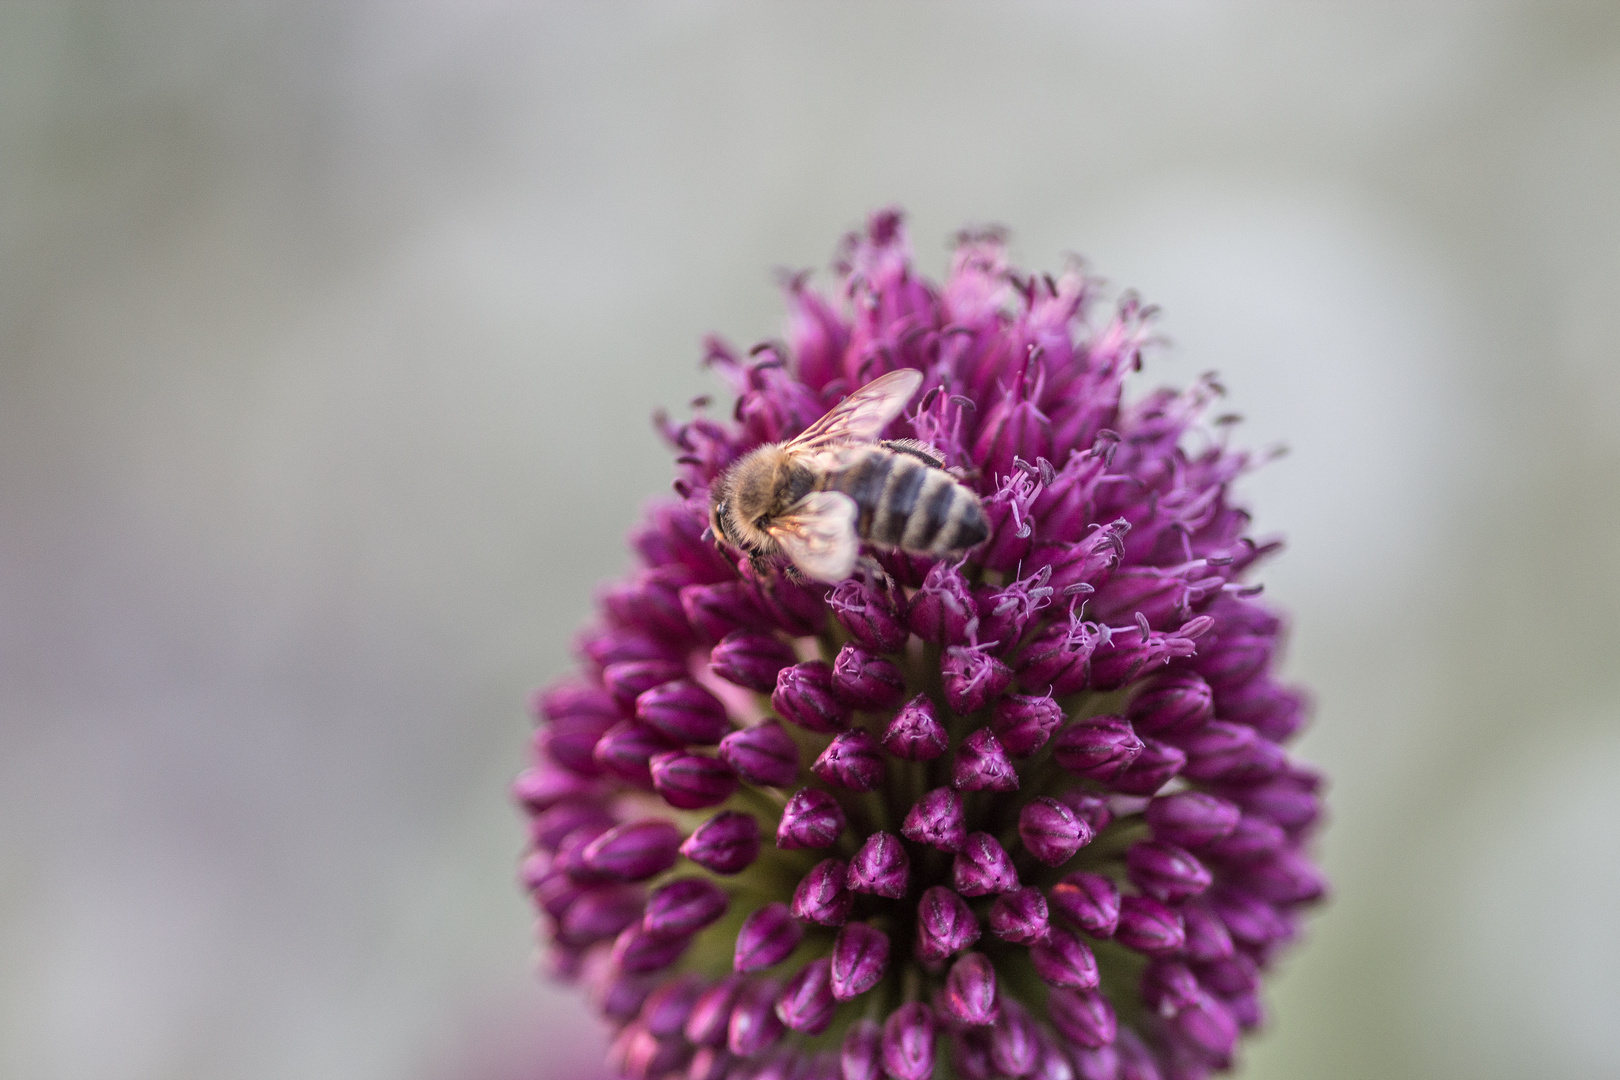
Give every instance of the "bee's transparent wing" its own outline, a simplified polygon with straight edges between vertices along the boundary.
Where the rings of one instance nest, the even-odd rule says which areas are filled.
[[[882,431],[901,411],[923,381],[923,373],[915,369],[900,369],[883,375],[855,391],[786,445],[788,449],[798,451],[813,450],[837,444],[875,442]]]
[[[767,529],[796,567],[807,576],[817,580],[835,582],[845,579],[853,572],[859,547],[855,526],[858,510],[853,499],[840,492],[820,491],[810,493],[794,505],[790,513],[773,521]]]

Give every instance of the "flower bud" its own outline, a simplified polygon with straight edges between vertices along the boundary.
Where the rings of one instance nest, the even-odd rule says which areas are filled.
[[[788,787],[797,779],[799,763],[798,750],[793,740],[777,721],[770,720],[749,728],[733,732],[720,741],[719,757],[732,767],[745,782],[759,786]]]
[[[608,1062],[627,1080],[653,1080],[683,1067],[691,1051],[681,1040],[659,1039],[638,1022],[633,1022],[622,1029],[611,1045],[608,1054]]]
[[[903,594],[891,586],[882,587],[851,577],[837,584],[829,594],[828,604],[835,618],[860,645],[876,653],[898,652],[904,646],[909,633],[905,610],[906,602]]]
[[[779,1040],[785,1029],[775,1012],[775,1000],[779,992],[778,984],[772,979],[751,982],[740,992],[729,1018],[727,1032],[727,1045],[730,1052],[740,1057],[751,1057],[761,1052]]]
[[[647,899],[642,925],[647,933],[658,936],[689,935],[713,923],[725,913],[729,905],[727,894],[713,883],[703,878],[681,878],[673,880],[653,891]]]
[[[918,916],[916,954],[926,962],[937,962],[969,947],[980,938],[980,928],[970,908],[955,892],[943,886],[934,886],[925,891],[918,906]]]
[[[842,1080],[883,1080],[881,1057],[882,1029],[874,1020],[862,1019],[852,1024],[841,1047],[840,1062]]]
[[[1090,678],[1091,659],[1101,639],[1101,630],[1096,624],[1072,618],[1068,624],[1055,623],[1037,635],[1021,649],[1017,658],[1019,680],[1023,688],[1035,690],[1044,689],[1048,694],[1065,695],[1085,688]]]
[[[672,806],[682,809],[694,809],[719,805],[737,790],[738,778],[733,769],[720,759],[683,751],[670,751],[651,758],[650,769],[655,790]]]
[[[1000,1015],[991,1029],[990,1056],[998,1075],[1010,1077],[1026,1076],[1034,1069],[1040,1050],[1036,1026],[1024,1008],[1015,1001],[1009,1001],[1003,1004]]]
[[[604,685],[621,707],[628,710],[633,709],[637,698],[646,691],[656,686],[682,678],[686,675],[686,668],[676,661],[665,659],[627,660],[610,664],[603,669],[602,676]]]
[[[647,933],[638,923],[626,927],[615,940],[610,959],[615,970],[628,974],[642,974],[663,970],[677,961],[692,943],[690,935],[660,936]]]
[[[1005,663],[981,649],[953,646],[945,650],[941,665],[944,690],[948,704],[956,713],[964,715],[976,712],[1001,695],[1011,683],[1014,673]]]
[[[909,877],[909,858],[899,838],[890,833],[880,831],[868,837],[848,867],[847,886],[851,892],[869,893],[890,898],[899,898],[906,893]]]
[[[846,824],[844,811],[836,799],[826,792],[812,788],[803,788],[794,794],[784,808],[776,836],[776,847],[783,849],[811,848],[818,849],[833,846]]]
[[[849,922],[841,929],[835,940],[831,960],[831,993],[839,1002],[852,1000],[876,985],[886,972],[890,950],[889,937],[881,931],[861,922]]]
[[[993,836],[983,832],[968,834],[962,850],[954,858],[952,870],[952,883],[957,893],[967,897],[1009,892],[1019,887],[1018,879],[1010,858]]]
[[[671,821],[649,818],[623,824],[607,830],[585,847],[581,855],[582,864],[593,874],[615,881],[642,881],[664,871],[675,863],[681,839],[679,831]]]
[[[967,839],[964,809],[960,796],[953,789],[941,787],[928,792],[913,805],[902,825],[902,834],[906,839],[949,852],[959,851]]]
[[[952,1024],[948,1032],[953,1067],[961,1080],[996,1080],[997,1070],[991,1056],[991,1029],[987,1027],[972,1027]]]
[[[953,764],[953,786],[962,791],[1008,791],[1018,789],[1018,777],[1014,767],[993,733],[987,728],[981,728],[970,734],[958,749]]]
[[[1213,694],[1208,684],[1198,674],[1188,671],[1176,671],[1159,674],[1144,682],[1131,699],[1126,714],[1136,732],[1146,735],[1176,735],[1196,730],[1213,716]]]
[[[1080,788],[1071,788],[1057,794],[1057,799],[1070,809],[1078,819],[1090,826],[1093,836],[1098,835],[1109,826],[1114,818],[1106,797]]]
[[[1179,951],[1185,943],[1185,928],[1180,914],[1156,899],[1145,896],[1121,896],[1115,939],[1127,947],[1151,956],[1171,955]]]
[[[988,922],[993,935],[1005,941],[1024,944],[1043,940],[1049,928],[1047,901],[1040,890],[1032,887],[1024,887],[997,897],[989,911]]]
[[[787,1028],[813,1036],[825,1031],[832,1021],[837,1005],[831,990],[830,970],[831,964],[826,957],[809,962],[787,982],[775,1002],[775,1014]]]
[[[639,721],[624,720],[609,728],[596,743],[593,750],[594,761],[608,775],[647,790],[654,789],[649,764],[652,757],[678,748],[676,744],[655,729]]]
[[[1061,927],[1053,927],[1045,941],[1031,945],[1030,956],[1039,977],[1050,986],[1084,990],[1094,989],[1099,985],[1100,973],[1094,954],[1082,938],[1072,931]]]
[[[1316,793],[1320,781],[1312,775],[1297,775],[1292,771],[1258,784],[1249,784],[1224,792],[1250,814],[1264,816],[1288,831],[1303,830],[1314,824],[1321,814],[1321,802]]]
[[[939,1001],[940,1008],[950,1017],[959,1023],[976,1026],[988,1025],[994,1022],[999,1012],[995,969],[990,960],[981,953],[969,952],[957,959],[950,968]]]
[[[617,713],[610,716],[586,715],[568,715],[552,721],[534,735],[536,748],[543,760],[547,759],[581,777],[594,777],[600,775],[602,768],[594,759],[594,750],[598,741],[618,720]]]
[[[1245,865],[1228,877],[1231,882],[1260,898],[1275,904],[1297,904],[1320,899],[1326,893],[1326,881],[1316,867],[1296,851],[1283,850],[1265,858]]]
[[[773,628],[772,619],[762,610],[754,593],[743,581],[731,580],[714,584],[685,586],[680,591],[681,606],[691,626],[707,641],[723,641],[729,634],[741,630],[767,635]]]
[[[1032,1080],[1077,1080],[1076,1068],[1070,1058],[1053,1035],[1043,1029],[1038,1031],[1039,1051],[1034,1068],[1030,1074]]]
[[[1253,728],[1214,720],[1179,741],[1188,761],[1183,770],[1189,778],[1207,782],[1227,782],[1250,783],[1266,779],[1280,771],[1285,761],[1282,749],[1259,737]]]
[[[1105,996],[1097,990],[1084,991],[1057,987],[1048,994],[1048,1012],[1054,1026],[1063,1037],[1082,1047],[1094,1049],[1109,1045],[1114,1041],[1117,1030],[1117,1021],[1114,1009]]]
[[[1184,952],[1187,959],[1193,962],[1217,962],[1230,958],[1234,953],[1234,944],[1224,923],[1200,900],[1194,900],[1181,905],[1180,910],[1183,917],[1186,938]]]
[[[863,729],[855,729],[836,736],[812,765],[812,771],[827,783],[861,792],[873,791],[882,783],[885,771],[881,748],[875,739]]]
[[[1256,861],[1283,849],[1287,843],[1287,835],[1281,827],[1267,818],[1244,814],[1229,835],[1204,845],[1202,852],[1207,858],[1228,863],[1239,863]]]
[[[1166,1025],[1179,1036],[1208,1063],[1221,1067],[1228,1063],[1236,1046],[1239,1033],[1238,1025],[1228,1010],[1210,994],[1200,991],[1195,1001],[1177,1011]]]
[[[799,944],[804,932],[802,926],[793,919],[786,904],[778,902],[759,908],[746,918],[738,932],[734,958],[734,969],[741,974],[767,969],[787,958]]]
[[[657,984],[656,980],[643,975],[610,974],[592,993],[593,1003],[610,1021],[624,1024],[635,1017],[652,989]]]
[[[679,852],[699,865],[717,874],[728,875],[739,873],[753,863],[759,852],[761,841],[758,821],[751,815],[735,811],[722,811],[697,828],[680,846]]]
[[[977,626],[976,607],[966,582],[956,565],[940,561],[929,571],[921,587],[910,599],[909,619],[911,631],[924,640],[938,644],[953,645],[967,641]]]
[[[768,693],[774,690],[779,672],[795,663],[797,659],[792,647],[773,634],[750,630],[734,630],[724,636],[710,654],[710,670],[716,675],[734,684],[756,692]]]
[[[884,733],[882,745],[890,753],[900,758],[913,761],[933,760],[943,754],[948,747],[948,735],[938,720],[934,705],[926,695],[919,694],[905,705],[890,723]]]
[[[687,1071],[684,1075],[684,1080],[726,1080],[737,1063],[737,1059],[728,1050],[709,1046],[700,1046],[694,1052]]]
[[[1235,634],[1225,633],[1200,652],[1193,665],[1211,686],[1221,688],[1240,685],[1249,681],[1268,666],[1276,638],[1275,634]]]
[[[566,944],[581,947],[616,936],[642,916],[643,899],[638,888],[622,885],[609,885],[582,890],[562,912],[558,926],[558,938]]]
[[[1212,881],[1211,873],[1189,853],[1177,846],[1158,841],[1140,841],[1130,846],[1126,854],[1127,871],[1131,881],[1145,894],[1170,903],[1178,903],[1207,889]]]
[[[1031,559],[1035,565],[1051,565],[1054,571],[1048,584],[1060,594],[1074,585],[1089,585],[1092,592],[1104,585],[1120,562],[1124,552],[1123,536],[1131,529],[1129,523],[1122,519],[1096,527],[1081,541],[1072,544],[1038,545]]]
[[[1153,832],[1155,839],[1189,848],[1203,845],[1230,835],[1237,826],[1242,814],[1236,805],[1219,797],[1196,791],[1183,791],[1153,799],[1147,807],[1145,817]]]
[[[1119,1080],[1165,1080],[1154,1054],[1134,1031],[1127,1027],[1119,1029],[1113,1049],[1117,1052],[1116,1072],[1111,1070],[1108,1075]],[[1088,1076],[1082,1080],[1092,1080]]]
[[[934,1071],[935,1026],[932,1012],[927,1005],[920,1002],[910,1002],[899,1007],[885,1020],[881,1045],[881,1055],[884,1073],[892,1080],[930,1080]]]
[[[534,768],[526,769],[514,779],[511,788],[512,797],[531,814],[538,814],[563,801],[595,798],[603,792],[602,784],[551,764],[545,764]]]
[[[713,693],[689,678],[670,681],[648,689],[637,697],[636,717],[677,743],[711,745],[718,742],[731,726],[723,704]]]
[[[1069,808],[1057,800],[1042,796],[1033,799],[1022,808],[1019,819],[1019,834],[1024,846],[1035,858],[1049,866],[1059,866],[1094,837],[1088,824],[1077,818]]]
[[[682,650],[676,644],[650,635],[616,630],[604,630],[582,634],[578,642],[578,651],[600,670],[623,662],[653,660],[679,662]]]
[[[809,871],[796,887],[791,906],[791,914],[802,921],[829,926],[838,926],[847,921],[854,899],[845,884],[848,867],[844,861],[836,858],[828,858],[819,863]]]
[[[785,718],[811,731],[830,734],[848,729],[850,722],[850,709],[833,694],[832,668],[823,661],[809,661],[785,668],[779,673],[771,700],[774,709]]]
[[[904,677],[896,665],[857,644],[848,643],[839,651],[833,666],[833,692],[853,708],[861,710],[887,710],[898,704],[904,695],[906,686]]]
[[[1109,788],[1118,793],[1137,796],[1150,796],[1155,794],[1185,766],[1186,756],[1178,748],[1154,739],[1144,739],[1142,750],[1128,766],[1108,783]]]
[[[1292,928],[1273,906],[1243,890],[1224,885],[1207,893],[1206,901],[1210,909],[1227,928],[1235,943],[1253,948],[1258,948],[1288,937]]]
[[[1238,686],[1223,686],[1218,695],[1218,714],[1225,720],[1253,727],[1264,738],[1275,743],[1284,743],[1299,731],[1307,719],[1309,708],[1309,696],[1296,688],[1284,687],[1267,678],[1256,678]]]
[[[1089,604],[1091,612],[1100,621],[1116,624],[1131,623],[1140,614],[1152,628],[1162,630],[1172,626],[1179,626],[1189,615],[1190,604],[1201,594],[1175,573],[1156,567],[1133,567],[1116,571],[1105,584],[1099,587]]]
[[[1049,905],[1052,910],[1092,936],[1106,938],[1113,936],[1119,919],[1121,898],[1118,888],[1111,879],[1099,874],[1087,872],[1078,872],[1068,876],[1049,891]]]
[[[1221,960],[1198,963],[1195,968],[1200,983],[1222,997],[1231,998],[1254,992],[1260,986],[1260,975],[1255,961],[1245,953],[1236,953]]]
[[[1211,619],[1203,617],[1192,621],[1173,633],[1147,632],[1139,633],[1134,629],[1114,629],[1109,639],[1099,644],[1092,658],[1090,686],[1093,690],[1108,691],[1120,688],[1137,678],[1164,666],[1171,660],[1193,655],[1196,648],[1193,638],[1208,630]]]
[[[696,975],[686,975],[665,982],[653,989],[646,998],[637,1016],[638,1022],[656,1038],[665,1039],[679,1035],[694,1005],[705,989],[704,981]]]
[[[1045,582],[1051,572],[1044,568],[1030,579],[1015,581],[1001,589],[982,588],[975,593],[979,617],[978,640],[1002,654],[1011,650],[1022,638],[1038,612],[1050,605],[1053,591]]]
[[[1059,734],[1054,746],[1054,757],[1063,768],[1078,775],[1105,782],[1115,779],[1142,751],[1143,744],[1123,718],[1118,716],[1094,716],[1072,725]]]
[[[1028,757],[1043,747],[1065,718],[1061,708],[1053,698],[1044,696],[1008,695],[998,700],[995,706],[991,727],[1008,755],[1017,758]]]
[[[695,1001],[684,1025],[683,1032],[687,1040],[697,1046],[720,1047],[725,1045],[730,1014],[746,982],[741,976],[733,975],[724,978],[701,993]]]
[[[599,826],[603,832],[615,822],[612,815],[602,806],[593,802],[562,802],[536,816],[531,823],[531,836],[542,849],[556,850],[566,836],[584,826]]]

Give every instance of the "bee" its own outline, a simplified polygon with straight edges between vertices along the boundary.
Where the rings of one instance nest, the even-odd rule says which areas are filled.
[[[803,576],[826,582],[842,581],[853,573],[862,540],[881,547],[933,555],[960,553],[983,541],[990,531],[978,496],[946,471],[939,451],[915,440],[878,441],[878,435],[899,414],[923,380],[921,371],[902,369],[884,375],[855,391],[794,439],[758,447],[732,465],[712,487],[710,523],[714,535],[731,548],[744,552],[761,571],[772,556],[785,555]]]

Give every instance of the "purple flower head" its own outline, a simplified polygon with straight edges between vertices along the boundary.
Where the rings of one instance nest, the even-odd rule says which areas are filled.
[[[1241,1036],[1263,1020],[1264,977],[1328,887],[1309,854],[1323,810],[1322,779],[1286,749],[1308,715],[1308,697],[1279,676],[1284,619],[1259,598],[1256,569],[1279,543],[1254,539],[1232,484],[1252,462],[1206,419],[1221,391],[1209,376],[1180,391],[1134,385],[1154,337],[1149,308],[1128,295],[1112,306],[1078,265],[1048,277],[1012,268],[999,232],[963,234],[943,282],[915,270],[899,213],[885,210],[843,244],[828,288],[791,276],[784,339],[745,350],[711,338],[706,361],[735,399],[728,413],[657,421],[675,456],[674,494],[652,503],[630,539],[637,566],[598,593],[597,615],[577,640],[577,673],[533,698],[533,759],[511,788],[531,841],[519,873],[551,942],[550,969],[590,985],[593,1005],[616,1028],[609,1064],[630,1080],[924,1080],[940,1070],[971,1080],[1186,1080],[1229,1067]],[[717,505],[740,497],[738,461],[803,434],[837,408],[854,465],[789,479],[817,496],[794,511],[821,529],[744,549]],[[853,569],[839,581],[806,573],[829,546]]]

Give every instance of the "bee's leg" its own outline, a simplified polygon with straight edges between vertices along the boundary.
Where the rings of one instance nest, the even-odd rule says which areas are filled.
[[[856,564],[857,570],[862,571],[873,584],[885,589],[897,588],[897,583],[892,580],[887,572],[877,560],[871,554],[863,554],[858,559]]]

